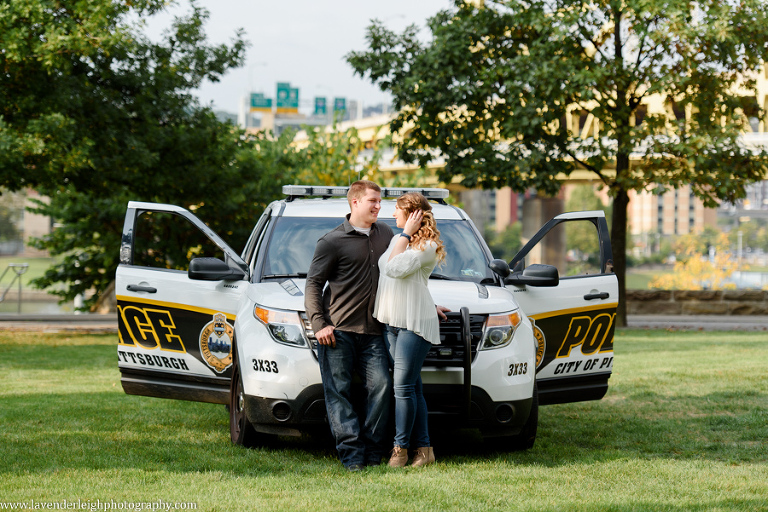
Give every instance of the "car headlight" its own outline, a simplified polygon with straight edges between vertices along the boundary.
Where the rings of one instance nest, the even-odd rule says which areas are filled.
[[[254,316],[266,326],[272,337],[276,342],[292,346],[303,347],[308,347],[309,343],[305,335],[303,325],[298,313],[293,311],[288,311],[274,310],[261,307],[257,305],[254,309]]]
[[[481,349],[491,349],[503,347],[509,344],[513,337],[516,328],[520,323],[522,318],[518,310],[513,312],[497,315],[489,315],[486,322],[482,341],[480,345]]]

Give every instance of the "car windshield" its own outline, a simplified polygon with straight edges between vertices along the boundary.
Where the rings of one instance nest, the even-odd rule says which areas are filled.
[[[341,223],[344,219],[328,218],[278,217],[271,237],[264,266],[263,278],[306,277],[318,239]],[[480,282],[487,279],[493,279],[493,275],[488,266],[488,261],[478,239],[467,222],[458,220],[438,220],[437,224],[447,251],[445,262],[434,269],[431,278]],[[383,219],[379,221],[388,224],[397,235],[401,230],[396,227],[394,219]]]

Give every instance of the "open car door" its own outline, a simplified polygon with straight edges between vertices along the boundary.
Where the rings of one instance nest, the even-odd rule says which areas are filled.
[[[537,379],[540,403],[549,404],[601,399],[606,392],[613,365],[614,322],[618,303],[618,282],[613,270],[610,238],[604,212],[600,211],[563,213],[550,221],[537,232],[510,262],[511,273],[504,281],[515,293],[515,297],[523,310],[532,321],[538,344],[537,357]]]
[[[118,361],[123,389],[128,394],[219,403],[228,403],[234,336],[234,324],[239,302],[248,282],[248,267],[236,253],[212,231],[187,210],[176,206],[150,203],[130,202],[127,209],[120,248],[120,261],[116,274],[116,292],[119,330]]]

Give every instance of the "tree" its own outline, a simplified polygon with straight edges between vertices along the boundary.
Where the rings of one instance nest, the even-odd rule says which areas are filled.
[[[131,187],[151,176],[167,175],[170,182],[178,182],[171,175],[184,169],[163,167],[165,151],[184,152],[191,163],[206,154],[212,141],[197,139],[197,148],[184,144],[201,118],[200,107],[191,92],[205,80],[217,81],[227,69],[242,63],[246,46],[241,33],[236,33],[231,45],[209,46],[203,28],[208,12],[193,5],[190,15],[178,17],[159,43],[153,43],[142,33],[136,21],[156,13],[166,6],[165,0],[106,0],[86,2],[66,2],[54,0],[12,0],[0,4],[0,145],[0,185],[12,190],[45,187],[48,191],[69,188],[99,194],[109,194],[123,186]]]
[[[519,221],[509,225],[502,232],[497,232],[494,230],[488,230],[485,237],[488,243],[489,248],[494,257],[503,259],[509,262],[523,246],[522,239],[522,225]]]
[[[566,246],[570,249],[576,250],[584,254],[592,254],[594,259],[600,256],[594,253],[594,241],[596,237],[593,226],[587,223],[574,223],[574,225],[569,227],[566,231]],[[566,211],[572,211],[607,210],[591,185],[578,185],[572,188],[570,195],[566,201],[565,207]],[[607,219],[610,219],[610,212],[606,212]],[[599,267],[599,260],[592,262]]]
[[[372,141],[372,147],[366,148],[366,142],[361,139],[356,128],[352,127],[346,130],[339,130],[336,121],[329,127],[322,126],[316,127],[305,126],[306,139],[297,141],[297,145],[303,164],[296,179],[303,183],[316,183],[326,185],[348,185],[360,179],[374,179],[378,172],[383,150],[390,145],[390,137],[386,135]],[[372,150],[369,155],[363,155],[366,149]]]
[[[66,301],[81,295],[85,296],[84,308],[94,305],[113,280],[118,263],[123,221],[127,204],[131,200],[176,204],[191,210],[237,250],[244,246],[256,220],[269,202],[281,196],[281,185],[291,182],[300,159],[291,145],[291,134],[287,133],[275,139],[268,134],[260,134],[250,138],[232,136],[233,127],[216,121],[212,112],[204,112],[201,123],[206,125],[189,132],[198,136],[188,144],[204,143],[202,139],[218,140],[216,144],[208,144],[208,153],[200,163],[167,161],[168,168],[189,171],[189,179],[185,179],[179,171],[169,173],[168,180],[174,179],[179,182],[172,186],[165,186],[165,177],[148,177],[135,187],[115,188],[109,196],[101,196],[68,188],[50,193],[48,204],[38,200],[33,211],[52,218],[58,226],[50,235],[33,241],[34,246],[58,257],[57,262],[32,284],[44,289],[59,284],[51,292]],[[158,248],[161,253],[174,254],[173,242],[169,240],[166,247]]]
[[[687,235],[680,237],[676,244],[676,260],[672,273],[658,276],[649,283],[649,288],[694,290],[711,289],[715,290],[728,289],[735,289],[736,285],[728,281],[733,272],[739,269],[737,260],[729,254],[729,244],[727,235],[721,233],[717,238],[712,257],[701,254],[701,238],[694,235]]]
[[[227,70],[242,63],[247,45],[238,31],[229,45],[209,45],[204,30],[207,12],[193,4],[190,12],[175,19],[157,42],[149,40],[135,21],[153,15],[167,5],[164,0],[107,0],[84,2],[16,0],[0,3],[0,150],[0,184],[14,190],[31,187],[50,198],[50,204],[38,203],[34,211],[51,217],[58,226],[50,235],[33,242],[36,247],[47,250],[60,261],[34,283],[41,288],[63,283],[52,292],[67,300],[85,292],[89,307],[114,278],[126,205],[129,200],[173,203],[192,209],[235,247],[242,246],[265,205],[280,194],[281,179],[291,181],[297,160],[288,138],[248,137],[234,125],[219,121],[208,106],[201,106],[191,92],[205,80],[217,81]]]
[[[738,251],[739,245],[744,252],[748,249],[761,249],[768,252],[768,223],[765,219],[753,218],[746,221],[739,220],[738,223],[731,227],[729,234],[730,244],[734,251]]]
[[[763,118],[765,112],[755,101],[755,74],[768,55],[768,9],[764,0],[749,0],[685,2],[670,0],[634,0],[586,2],[575,0],[550,0],[465,2],[456,0],[454,8],[440,12],[427,22],[432,38],[423,42],[414,26],[397,35],[376,21],[367,29],[368,50],[349,53],[347,60],[358,73],[392,94],[398,114],[391,126],[392,133],[408,132],[398,146],[402,160],[426,165],[437,149],[448,161],[438,174],[444,182],[460,176],[463,186],[493,188],[508,186],[519,192],[532,188],[550,195],[559,189],[558,174],[567,176],[575,169],[588,169],[604,184],[613,199],[612,239],[615,270],[620,286],[618,325],[626,324],[625,281],[629,191],[691,185],[693,192],[711,207],[720,199],[732,200],[743,196],[745,185],[766,175],[768,152],[744,147],[739,132],[749,129],[749,117]],[[663,97],[665,112],[645,110],[648,98]]]

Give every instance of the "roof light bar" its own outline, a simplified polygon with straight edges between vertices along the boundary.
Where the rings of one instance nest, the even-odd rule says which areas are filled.
[[[389,187],[387,188],[382,188],[382,197],[393,198],[399,197],[410,192],[417,192],[423,194],[427,199],[442,200],[448,198],[450,193],[448,189],[438,188],[411,188]]]
[[[290,196],[346,196],[349,187],[317,186],[291,185],[285,185],[281,188],[284,194]]]
[[[284,185],[282,188],[283,194],[290,197],[304,197],[311,196],[334,197],[346,197],[349,187],[327,186]],[[440,188],[420,188],[398,187],[386,187],[381,190],[382,198],[396,198],[410,192],[417,192],[423,194],[427,199],[442,200],[448,198],[450,193],[448,189]]]

